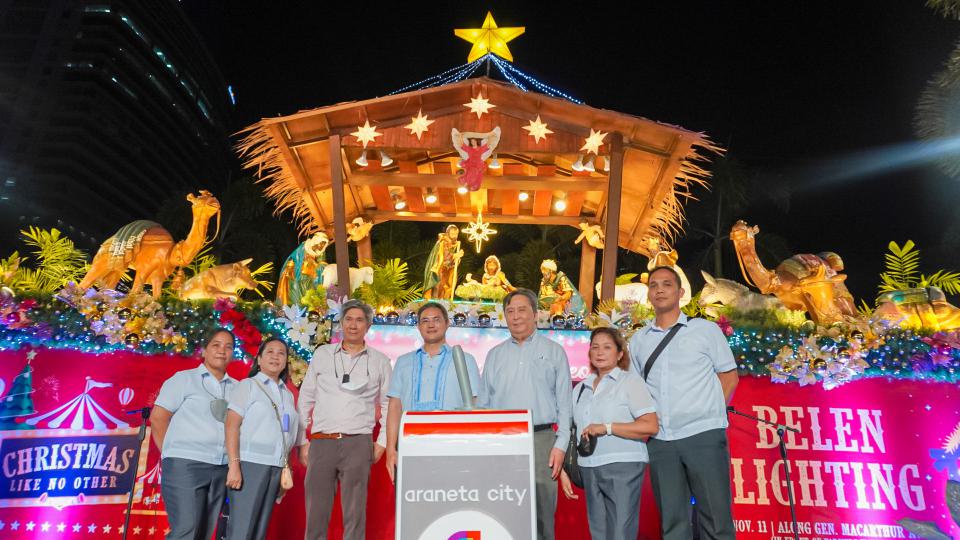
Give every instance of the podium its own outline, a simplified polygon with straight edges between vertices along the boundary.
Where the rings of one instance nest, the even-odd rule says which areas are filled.
[[[533,432],[530,413],[525,410],[476,410],[465,411],[405,412],[401,420],[398,450],[396,540],[534,540],[536,534]]]

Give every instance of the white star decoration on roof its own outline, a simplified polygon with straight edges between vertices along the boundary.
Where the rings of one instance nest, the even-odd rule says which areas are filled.
[[[535,120],[529,121],[529,126],[523,126],[522,129],[527,130],[530,136],[534,137],[537,144],[548,135],[554,133],[553,131],[548,129],[546,123],[541,122],[540,116],[538,115]]]
[[[428,126],[436,121],[432,120],[429,120],[427,116],[423,115],[421,109],[416,117],[411,117],[411,123],[405,126],[405,128],[410,130],[411,134],[415,134],[419,141],[423,133],[428,131]]]
[[[590,135],[585,139],[585,143],[581,148],[581,150],[590,153],[598,154],[599,148],[603,143],[603,140],[608,133],[606,133],[596,130],[590,129]]]
[[[490,224],[482,221],[482,214],[478,210],[477,220],[468,224],[463,230],[464,233],[468,234],[469,241],[475,242],[475,249],[478,254],[481,250],[483,241],[489,241],[492,234],[498,234],[496,230],[490,228]]]
[[[357,138],[358,142],[362,143],[364,148],[377,137],[383,135],[376,131],[374,127],[370,126],[368,119],[363,126],[358,126],[358,130],[350,134]]]
[[[479,119],[484,113],[490,112],[488,110],[495,107],[495,105],[489,103],[488,99],[483,98],[482,93],[478,93],[477,97],[471,98],[471,102],[463,105],[468,108],[469,108],[471,112],[476,113]]]

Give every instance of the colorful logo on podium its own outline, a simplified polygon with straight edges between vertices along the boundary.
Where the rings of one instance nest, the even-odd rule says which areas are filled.
[[[447,540],[481,540],[481,535],[480,531],[459,531],[450,536]]]

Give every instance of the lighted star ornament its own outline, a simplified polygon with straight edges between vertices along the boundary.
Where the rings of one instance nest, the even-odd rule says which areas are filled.
[[[429,120],[428,117],[422,114],[422,110],[419,110],[417,116],[411,118],[411,123],[404,127],[409,130],[413,134],[420,140],[423,133],[428,131],[428,126],[435,122],[434,120]]]
[[[548,135],[554,133],[553,131],[548,129],[546,123],[542,123],[539,114],[535,120],[529,121],[529,126],[523,126],[522,129],[527,130],[530,136],[534,137],[537,144]]]
[[[608,133],[605,133],[598,130],[596,131],[591,128],[590,135],[585,139],[585,143],[581,148],[581,150],[590,153],[598,154],[599,148],[603,143],[603,140]]]
[[[488,11],[481,28],[469,29],[454,29],[455,35],[473,44],[467,59],[468,64],[492,52],[500,57],[512,62],[513,58],[506,43],[525,33],[525,27],[512,27],[498,28],[490,12]]]
[[[374,141],[375,138],[382,135],[382,133],[377,132],[374,127],[370,126],[368,119],[363,126],[358,126],[358,130],[350,134],[357,138],[358,142],[362,143],[363,147],[366,148],[369,143]]]
[[[478,209],[478,213],[476,221],[469,223],[467,227],[464,228],[462,232],[467,234],[469,241],[475,242],[475,250],[478,254],[481,250],[483,241],[489,241],[492,234],[498,234],[496,230],[490,228],[490,224],[482,221],[482,215]]]
[[[477,114],[478,119],[485,113],[489,112],[489,109],[496,107],[496,106],[490,103],[488,99],[482,97],[482,93],[478,93],[477,97],[471,99],[470,103],[462,104],[472,112]]]

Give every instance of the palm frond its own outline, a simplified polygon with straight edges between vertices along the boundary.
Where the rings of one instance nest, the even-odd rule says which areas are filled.
[[[396,258],[388,260],[383,264],[373,264],[373,283],[364,283],[357,290],[354,295],[375,308],[390,306],[396,307],[406,305],[419,297],[422,288],[416,285],[408,286],[408,264]]]
[[[913,288],[919,284],[920,276],[918,271],[920,254],[912,240],[907,240],[902,247],[892,240],[888,245],[889,252],[885,254],[884,272],[880,276],[882,282],[879,289],[881,293],[895,290]]]
[[[960,273],[956,272],[952,272],[942,269],[936,272],[929,277],[921,275],[919,285],[925,287],[937,287],[949,294],[960,294]]]
[[[24,243],[32,248],[36,263],[35,271],[22,273],[23,279],[31,279],[29,283],[24,284],[26,288],[35,292],[51,293],[61,288],[71,281],[79,281],[88,270],[87,253],[75,247],[74,243],[55,228],[47,230],[31,226],[26,230],[21,231]]]
[[[207,245],[196,255],[189,265],[185,266],[185,270],[189,272],[190,276],[195,276],[206,270],[216,266],[219,262],[217,257],[212,252],[212,245]]]
[[[264,296],[260,289],[261,287],[267,291],[271,290],[274,284],[274,283],[266,279],[258,279],[258,276],[270,275],[274,271],[273,262],[268,262],[249,272],[251,276],[258,286],[254,290],[262,299]]]

